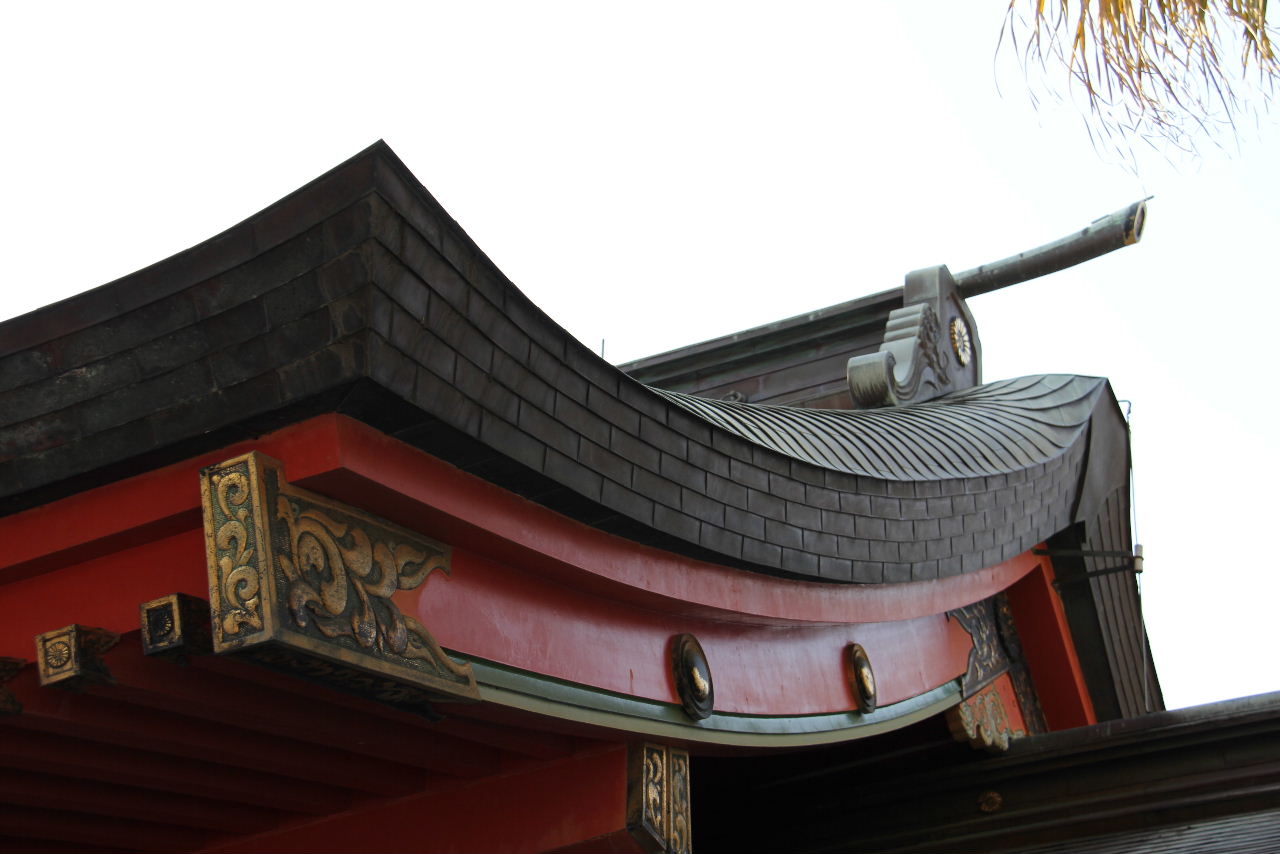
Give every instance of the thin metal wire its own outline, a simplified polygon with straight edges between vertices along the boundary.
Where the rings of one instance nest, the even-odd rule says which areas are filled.
[[[1142,660],[1143,710],[1148,713],[1152,712],[1150,690],[1148,641],[1145,623],[1145,613],[1142,601],[1142,575],[1135,572],[1140,636],[1140,647]],[[1140,539],[1138,533],[1136,494],[1136,470],[1131,461],[1129,482],[1132,538],[1135,549],[1140,548]],[[1130,400],[1121,400],[1117,402],[1125,405],[1125,418],[1129,433],[1131,448],[1133,443],[1132,413],[1133,405]]]

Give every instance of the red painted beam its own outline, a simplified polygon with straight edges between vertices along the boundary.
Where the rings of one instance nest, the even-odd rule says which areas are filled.
[[[391,780],[401,778],[406,767],[457,777],[482,777],[500,768],[496,749],[437,734],[425,719],[416,718],[417,726],[378,719],[377,704],[362,701],[373,713],[344,708],[331,702],[334,691],[316,701],[270,685],[293,685],[297,678],[284,677],[244,661],[227,661],[222,673],[144,657],[136,633],[125,637],[104,658],[116,684],[93,686],[87,690],[95,696],[290,740],[312,755],[326,758],[319,766],[345,763],[348,749],[384,761],[381,766]],[[237,671],[249,675],[247,682],[225,674]],[[387,762],[400,766],[398,771]]]
[[[625,745],[616,745],[561,760],[533,765],[519,772],[489,778],[474,784],[373,805],[280,831],[211,845],[205,854],[316,852],[531,852],[552,850],[625,831],[627,756]]]
[[[483,723],[469,718],[480,705],[470,703],[440,703],[436,709],[445,716],[444,720],[428,722],[422,716],[370,700],[343,693],[298,679],[281,679],[277,673],[259,667],[245,666],[245,662],[216,656],[201,656],[192,660],[191,667],[267,688],[273,692],[304,699],[309,703],[347,710],[366,719],[379,718],[376,730],[387,739],[367,739],[364,743],[373,754],[437,768],[441,758],[462,746],[433,740],[433,736],[443,736],[526,757],[544,760],[568,756],[578,748],[574,739],[518,727]],[[406,743],[416,743],[425,737],[423,754],[406,750]],[[492,765],[485,765],[484,774],[493,771]],[[461,776],[474,776],[476,771],[469,771]],[[490,756],[487,749],[481,755]]]
[[[243,770],[207,761],[181,760],[143,750],[99,744],[83,739],[12,729],[0,723],[0,767],[148,789],[155,789],[297,813],[325,815],[340,811],[353,803],[354,799],[349,791],[266,773],[246,774]]]
[[[195,850],[205,844],[213,835],[206,831],[170,825],[161,825],[113,817],[91,815],[74,811],[0,805],[0,834],[92,846],[103,845],[141,852],[166,852]]]
[[[64,809],[72,805],[77,812],[215,831],[220,835],[230,832],[241,834],[259,833],[277,826],[283,818],[293,815],[244,804],[201,798],[180,794],[21,771],[7,770],[0,778],[0,800],[7,804],[48,809]]]
[[[1035,569],[1006,591],[1010,606],[1032,679],[1044,713],[1046,724],[1051,731],[1098,723],[1097,719],[1061,599],[1053,586],[1054,574],[1051,560],[1046,556],[1037,556]]]
[[[422,770],[353,753],[343,747],[358,748],[358,730],[348,733],[348,742],[338,741],[319,751],[313,744],[256,732],[239,725],[236,718],[214,718],[213,723],[172,713],[159,713],[136,705],[51,689],[28,690],[21,676],[9,684],[24,705],[22,714],[5,719],[6,729],[74,737],[97,743],[144,750],[182,760],[206,761],[212,759],[223,765],[245,769],[251,774],[267,768],[276,775],[332,787],[383,796],[400,795],[423,788],[429,778]]]

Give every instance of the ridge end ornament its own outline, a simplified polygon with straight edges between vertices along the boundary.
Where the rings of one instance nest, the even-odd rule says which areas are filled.
[[[213,652],[242,655],[266,666],[346,691],[436,717],[430,701],[478,701],[479,691],[471,666],[451,659],[421,622],[402,612],[393,598],[398,591],[418,588],[435,570],[450,571],[451,547],[357,509],[292,485],[284,478],[282,464],[255,451],[206,469],[202,474]]]
[[[887,320],[882,344],[877,352],[849,358],[846,373],[850,392],[856,409],[879,408],[928,401],[950,392],[965,389],[981,383],[980,350],[973,318],[948,268],[944,265],[915,271],[907,275],[903,291],[903,306],[891,312]]]

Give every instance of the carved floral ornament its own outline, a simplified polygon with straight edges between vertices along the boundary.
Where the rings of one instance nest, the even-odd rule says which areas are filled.
[[[1002,752],[1008,749],[1011,740],[1023,737],[1027,734],[1021,727],[1016,727],[1010,717],[1004,696],[994,683],[947,711],[947,722],[954,738],[960,741],[967,741],[973,747],[991,752]]]
[[[205,470],[203,489],[214,647],[215,652],[243,652],[269,665],[411,706],[414,694],[437,699],[479,699],[470,665],[459,664],[447,655],[422,623],[401,611],[392,598],[397,591],[415,589],[435,570],[449,571],[449,547],[326,498],[295,487],[285,481],[279,463],[255,452]]]
[[[628,828],[643,849],[685,854],[691,850],[690,763],[688,751],[656,743],[632,744],[629,753],[628,790]]]

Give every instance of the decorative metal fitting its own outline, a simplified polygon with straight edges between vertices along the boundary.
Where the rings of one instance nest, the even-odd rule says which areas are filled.
[[[844,665],[846,680],[855,699],[858,711],[863,714],[870,714],[876,710],[876,685],[874,673],[868,656],[861,645],[854,643],[846,646],[844,653]]]
[[[952,349],[956,356],[959,363],[962,367],[968,366],[972,358],[973,352],[971,338],[967,324],[962,317],[957,316],[951,319],[949,326],[949,333]]]
[[[714,686],[708,661],[698,640],[691,634],[679,634],[673,639],[671,665],[676,686],[684,711],[695,720],[703,720],[711,715],[714,707]]]
[[[209,604],[197,597],[181,593],[174,593],[140,605],[142,646],[145,654],[185,663],[188,655],[208,654],[212,652]]]
[[[103,629],[73,624],[61,629],[36,636],[37,663],[40,685],[55,686],[78,692],[93,684],[111,684],[115,681],[100,656],[114,646],[120,638],[116,633]]]

